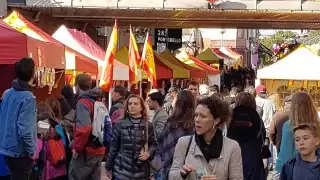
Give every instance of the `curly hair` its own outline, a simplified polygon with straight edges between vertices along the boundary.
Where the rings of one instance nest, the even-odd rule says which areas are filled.
[[[228,103],[222,99],[216,96],[207,96],[199,98],[197,104],[200,105],[206,106],[210,111],[214,119],[220,118],[220,120],[219,124],[222,124],[226,122],[230,119],[231,115],[231,110]]]

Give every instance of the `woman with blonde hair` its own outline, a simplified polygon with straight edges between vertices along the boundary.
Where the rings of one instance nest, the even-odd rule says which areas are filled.
[[[276,111],[283,110],[283,104],[281,102],[280,96],[279,94],[275,92],[276,93],[272,93],[269,97],[268,99],[269,99],[274,103]]]
[[[293,129],[298,126],[302,124],[310,124],[316,127],[318,134],[320,131],[320,123],[318,115],[317,110],[311,98],[308,93],[302,92],[297,92],[292,97],[291,104],[290,117],[289,115],[290,120],[286,122],[283,126],[282,139],[281,143],[280,150],[276,164],[276,169],[277,173],[280,173],[283,164],[297,153],[297,151],[294,146],[294,140]]]

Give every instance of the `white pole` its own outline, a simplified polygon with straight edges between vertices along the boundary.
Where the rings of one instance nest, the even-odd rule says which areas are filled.
[[[112,105],[112,99],[111,92],[112,90],[113,92],[113,88],[111,88],[111,90],[110,89],[108,99],[108,103],[109,111],[111,109]]]

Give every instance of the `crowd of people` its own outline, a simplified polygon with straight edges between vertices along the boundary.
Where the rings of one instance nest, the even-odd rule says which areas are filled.
[[[106,111],[106,107],[97,108],[100,102],[107,104],[102,91],[98,88],[92,88],[92,80],[88,74],[79,74],[75,80],[75,95],[72,87],[66,86],[61,90],[62,98],[50,98],[38,104],[31,91],[31,87],[35,78],[35,65],[32,59],[25,58],[16,63],[14,67],[17,79],[13,81],[12,87],[3,93],[0,106],[0,180],[101,180],[102,168],[105,168],[106,176],[113,180],[146,180],[150,179],[161,180],[266,180],[270,169],[275,165],[274,180],[320,180],[320,123],[317,110],[308,94],[303,92],[299,92],[285,98],[283,106],[277,101],[276,94],[268,96],[266,88],[261,84],[256,88],[249,86],[244,89],[232,87],[228,96],[221,95],[217,86],[210,86],[190,80],[185,90],[172,85],[167,94],[155,89],[150,90],[145,99],[136,94],[132,94],[123,86],[114,86],[111,92],[112,106],[104,118],[102,140],[97,132],[97,116]],[[278,157],[274,160],[273,146],[274,144]]]

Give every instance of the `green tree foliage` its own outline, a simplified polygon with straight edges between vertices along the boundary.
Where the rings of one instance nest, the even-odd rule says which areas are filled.
[[[311,38],[312,40],[312,38],[320,35],[320,30],[311,30],[309,33],[309,38]]]
[[[260,43],[261,43],[268,48],[272,50],[273,50],[273,44],[280,44],[284,42],[286,40],[290,38],[295,37],[296,34],[294,32],[288,31],[278,31],[276,34],[269,36],[266,37],[261,40]]]

